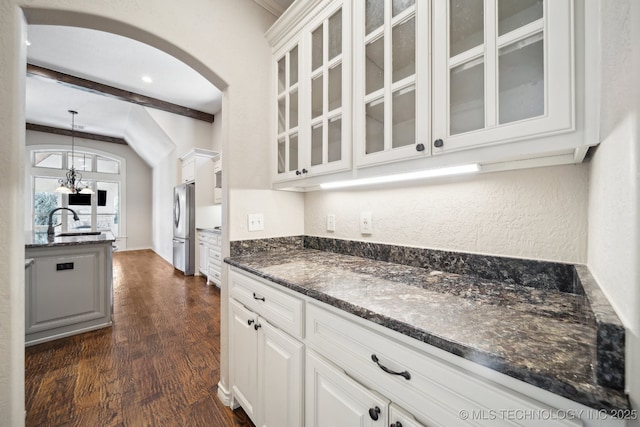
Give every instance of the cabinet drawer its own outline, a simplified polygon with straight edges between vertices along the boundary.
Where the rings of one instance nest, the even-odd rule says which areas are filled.
[[[217,263],[217,264],[221,264],[222,260],[221,253],[217,250],[213,248],[209,248],[208,253],[209,257],[209,261],[213,261]]]
[[[386,397],[404,407],[427,425],[459,425],[464,422],[459,417],[460,411],[465,410],[469,413],[488,414],[497,408],[504,410],[550,410],[547,406],[500,385],[486,380],[427,353],[419,351],[346,318],[312,304],[306,304],[306,331],[307,343],[317,351],[343,368],[347,373],[373,389],[384,390]],[[498,419],[488,420],[473,419],[473,423],[497,425],[516,425],[507,420]],[[572,420],[550,420],[550,425],[581,425]],[[538,420],[516,420],[523,425],[535,426]],[[385,372],[383,368],[396,373]]]
[[[272,286],[265,284],[254,278],[239,272],[235,269],[231,269],[229,277],[230,296],[236,299],[247,307],[263,317],[272,324],[276,326],[295,337],[302,338],[304,329],[303,320],[303,310],[304,302],[300,299],[289,295],[276,289]]]

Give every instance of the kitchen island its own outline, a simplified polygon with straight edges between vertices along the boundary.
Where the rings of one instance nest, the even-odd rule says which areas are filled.
[[[302,295],[306,303],[307,320],[305,341],[310,345],[321,343],[315,350],[321,352],[343,339],[348,343],[348,326],[337,326],[343,317],[374,331],[388,330],[391,338],[407,343],[413,348],[446,357],[447,361],[474,371],[477,364],[541,389],[563,397],[603,413],[622,414],[630,409],[624,390],[624,332],[618,318],[611,320],[613,310],[599,297],[586,267],[549,263],[546,272],[547,263],[431,251],[421,260],[422,250],[356,242],[347,250],[362,256],[350,256],[340,252],[340,243],[328,242],[329,248],[321,248],[326,242],[313,242],[316,238],[304,236],[304,244],[286,244],[281,247],[268,239],[257,244],[260,250],[252,250],[249,241],[232,243],[232,256],[224,261],[234,267],[231,272],[242,270],[267,281],[276,287]],[[432,265],[428,268],[370,258],[398,258],[397,254],[403,251],[409,254],[409,264]],[[490,265],[504,278],[486,278],[495,273],[480,271]],[[339,315],[323,323],[323,315],[315,309]],[[506,274],[510,264],[517,265],[518,274]],[[358,377],[359,366],[353,363],[354,369],[348,375]],[[454,263],[466,273],[452,273]],[[347,355],[341,368],[348,367],[351,355]],[[361,379],[368,381],[368,371],[362,370]],[[517,382],[499,380],[503,384],[519,386]],[[334,351],[330,359],[340,360],[341,355]],[[485,371],[485,375],[495,380],[502,378]],[[345,351],[352,353],[357,351],[346,346]],[[612,332],[622,330],[621,338]],[[472,273],[474,262],[478,275]]]
[[[98,234],[91,234],[87,232],[67,233],[72,235],[48,236],[46,232],[27,232],[25,236],[25,257],[34,261],[27,269],[25,285],[25,342],[27,346],[97,329],[112,326],[112,243],[116,240],[111,232],[102,232]]]

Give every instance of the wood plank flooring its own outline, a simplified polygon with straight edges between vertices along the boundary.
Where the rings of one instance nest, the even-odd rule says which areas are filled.
[[[112,327],[25,348],[25,399],[27,413],[26,426],[227,426],[250,427],[254,426],[241,408],[234,412],[222,405],[216,396],[219,377],[219,321],[220,293],[216,286],[207,286],[204,278],[197,276],[186,277],[151,250],[114,253],[114,323]]]

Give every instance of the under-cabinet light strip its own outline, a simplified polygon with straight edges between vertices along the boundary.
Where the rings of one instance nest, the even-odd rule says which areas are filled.
[[[320,184],[321,189],[331,189],[378,184],[404,181],[453,175],[458,175],[479,172],[480,168],[478,164],[468,164],[459,166],[440,168],[407,173],[384,176],[333,182]]]

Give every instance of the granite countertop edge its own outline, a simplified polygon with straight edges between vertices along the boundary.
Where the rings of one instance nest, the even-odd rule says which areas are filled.
[[[97,235],[62,236],[55,236],[52,238],[48,238],[46,232],[35,232],[27,231],[25,234],[25,249],[44,248],[51,247],[84,245],[112,243],[117,240],[111,231],[104,231]]]
[[[469,347],[462,343],[442,337],[425,330],[331,296],[323,292],[306,288],[297,284],[273,275],[266,273],[262,270],[248,266],[241,261],[231,257],[224,260],[228,264],[268,280],[291,290],[327,304],[410,337],[514,378],[598,410],[612,411],[629,408],[629,402],[627,397],[618,391],[597,385],[577,382],[564,381],[552,376],[543,374],[524,367],[512,365],[500,357],[484,351]]]

